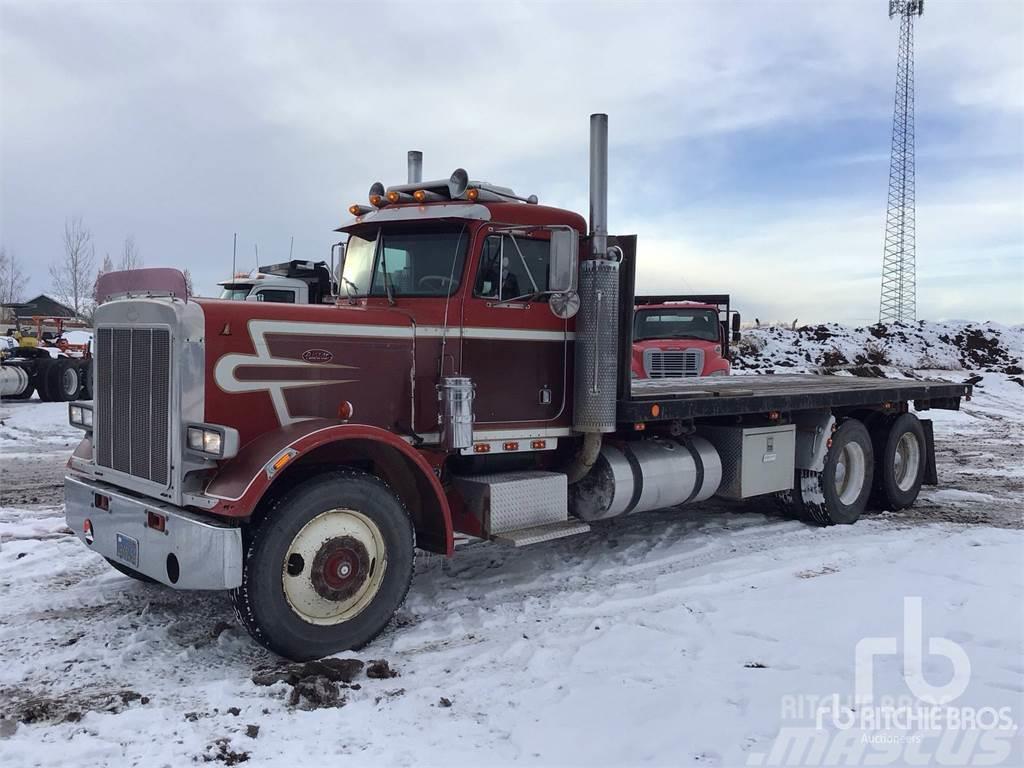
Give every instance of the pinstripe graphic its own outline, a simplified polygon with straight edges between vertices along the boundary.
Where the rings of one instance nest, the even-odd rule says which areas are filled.
[[[573,339],[576,334],[559,331],[529,330],[478,327],[406,326],[261,320],[255,319],[248,322],[247,326],[256,354],[230,353],[218,359],[214,368],[214,380],[223,391],[231,393],[245,393],[267,391],[270,395],[279,423],[283,426],[303,419],[291,417],[285,397],[285,389],[355,382],[358,378],[339,378],[328,381],[310,380],[298,373],[295,377],[276,380],[251,380],[238,378],[238,368],[255,366],[279,368],[283,371],[306,371],[310,369],[351,370],[354,376],[358,368],[340,363],[314,363],[298,359],[274,357],[268,347],[267,336],[273,334],[304,336],[322,336],[373,339],[456,338],[560,342]]]

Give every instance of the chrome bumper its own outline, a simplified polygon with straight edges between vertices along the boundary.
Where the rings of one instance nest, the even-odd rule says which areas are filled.
[[[171,587],[184,590],[223,590],[240,586],[242,579],[242,543],[241,530],[186,511],[178,507],[153,500],[137,498],[105,483],[84,480],[70,475],[65,477],[65,513],[68,526],[90,549]],[[146,524],[149,510],[166,518],[165,531],[154,530]],[[109,510],[98,509],[94,503],[96,493],[109,498]],[[85,535],[85,520],[91,521],[92,542]]]

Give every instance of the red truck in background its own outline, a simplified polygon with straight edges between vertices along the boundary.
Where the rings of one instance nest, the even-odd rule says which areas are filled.
[[[731,370],[730,344],[739,341],[740,314],[731,310],[729,296],[724,294],[702,295],[675,295],[637,296],[633,322],[633,348],[631,366],[631,377],[639,379],[651,378],[656,379],[728,375]]]
[[[971,385],[926,381],[790,375],[633,380],[629,364],[633,343],[636,236],[607,233],[607,115],[591,116],[590,220],[456,171],[446,180],[422,181],[419,153],[410,153],[408,183],[370,188],[369,205],[354,204],[339,231],[348,235],[336,292],[328,305],[191,298],[180,271],[156,268],[104,274],[96,287],[105,300],[95,312],[94,400],[69,404],[69,420],[85,434],[69,461],[65,484],[66,523],[82,542],[123,573],[174,588],[230,591],[238,620],[258,642],[282,656],[306,660],[365,645],[386,628],[410,589],[416,549],[452,556],[456,533],[517,547],[580,534],[617,516],[701,503],[716,495],[737,500],[774,495],[792,514],[819,525],[854,523],[868,506],[898,510],[913,503],[923,483],[937,483],[931,425],[909,410],[956,409]]]

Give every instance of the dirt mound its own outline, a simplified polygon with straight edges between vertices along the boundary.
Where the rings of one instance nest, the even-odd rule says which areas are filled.
[[[733,368],[738,373],[800,372],[829,373],[846,370],[855,375],[876,375],[872,369],[889,366],[902,370],[979,370],[1020,375],[1024,355],[1024,326],[1007,327],[994,323],[951,322],[947,323],[922,321],[912,325],[893,324],[856,327],[827,324],[795,328],[777,326],[748,329],[734,351]]]

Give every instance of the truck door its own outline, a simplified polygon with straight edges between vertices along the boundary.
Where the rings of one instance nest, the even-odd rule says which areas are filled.
[[[476,383],[474,410],[477,429],[524,426],[561,426],[570,424],[571,414],[567,406],[568,377],[572,355],[566,320],[556,317],[549,308],[547,295],[551,247],[549,233],[542,231],[528,232],[521,230],[489,231],[483,239],[463,306],[462,371]]]

